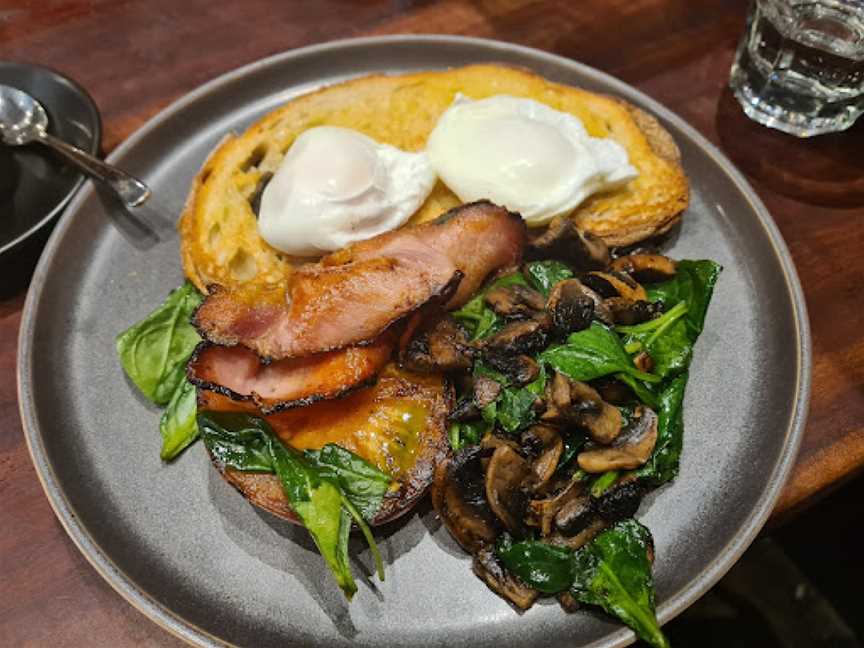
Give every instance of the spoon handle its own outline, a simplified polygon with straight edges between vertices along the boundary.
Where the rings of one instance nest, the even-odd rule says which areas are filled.
[[[115,191],[127,207],[135,207],[143,203],[150,196],[150,191],[146,185],[134,177],[115,167],[106,163],[78,148],[47,133],[42,133],[38,140],[53,149],[86,173],[103,182]]]

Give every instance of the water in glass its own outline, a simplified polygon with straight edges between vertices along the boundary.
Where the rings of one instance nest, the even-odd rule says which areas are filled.
[[[801,137],[847,129],[864,110],[864,0],[756,0],[751,8],[746,31],[739,46],[732,69],[730,85],[747,115],[760,123]]]

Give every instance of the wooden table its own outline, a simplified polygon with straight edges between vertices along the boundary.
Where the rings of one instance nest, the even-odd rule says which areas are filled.
[[[676,111],[726,152],[745,172],[776,219],[798,268],[809,308],[814,340],[813,395],[807,432],[794,473],[779,502],[775,516],[808,504],[864,466],[864,156],[864,123],[844,134],[803,142],[748,123],[726,87],[730,62],[745,19],[746,0],[544,0],[355,1],[325,0],[307,2],[190,0],[42,0],[35,2],[0,0],[0,58],[50,65],[77,80],[92,93],[103,114],[106,153],[168,103],[223,72],[271,54],[310,43],[353,36],[398,33],[448,33],[489,37],[525,44],[587,63],[631,83]],[[0,644],[21,646],[172,645],[179,643],[124,602],[86,563],[55,519],[30,464],[19,421],[15,382],[16,338],[24,297],[26,268],[0,278],[0,616]]]

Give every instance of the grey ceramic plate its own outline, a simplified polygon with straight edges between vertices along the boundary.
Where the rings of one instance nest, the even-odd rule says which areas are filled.
[[[163,111],[114,152],[109,159],[149,183],[156,197],[135,219],[102,200],[89,186],[76,197],[54,233],[37,270],[25,308],[20,345],[19,386],[23,420],[34,461],[50,501],[69,534],[98,571],[131,603],[175,634],[197,644],[289,645],[532,646],[621,646],[633,640],[630,631],[587,611],[565,616],[555,603],[540,604],[523,616],[516,613],[472,575],[468,561],[427,505],[378,535],[387,566],[387,582],[366,581],[349,607],[333,584],[304,531],[254,509],[215,474],[199,445],[168,466],[159,461],[158,412],[142,400],[125,380],[113,351],[115,334],[150,311],[182,278],[173,224],[195,171],[219,139],[301,92],[354,75],[442,67],[494,60],[529,67],[549,78],[620,96],[656,114],[678,141],[692,186],[692,203],[672,252],[675,257],[711,257],[725,266],[693,364],[686,399],[686,445],[679,480],[648,497],[638,515],[654,532],[657,547],[656,582],[660,620],[668,621],[704,592],[734,563],[763,524],[791,467],[802,432],[809,391],[810,342],[801,292],[788,252],[764,207],[743,178],[721,154],[679,118],[636,90],[595,70],[548,54],[503,43],[445,37],[395,37],[338,42],[280,54],[216,79]],[[370,555],[355,545],[355,573],[368,573]]]

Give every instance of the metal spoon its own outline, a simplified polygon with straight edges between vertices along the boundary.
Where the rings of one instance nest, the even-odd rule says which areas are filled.
[[[150,191],[146,185],[134,177],[47,133],[48,117],[42,105],[32,96],[15,88],[0,84],[0,137],[6,145],[21,145],[33,142],[39,142],[53,149],[84,172],[105,183],[112,188],[128,207],[134,207],[143,203],[150,196]]]

